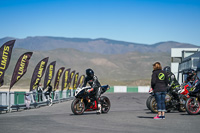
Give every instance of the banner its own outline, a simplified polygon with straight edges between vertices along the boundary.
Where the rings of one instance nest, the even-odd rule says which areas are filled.
[[[61,67],[57,72],[55,79],[54,88],[54,90],[57,90],[59,85],[59,81],[62,74],[65,68],[66,67]]]
[[[73,77],[75,73],[75,70],[71,72],[69,79],[68,86],[70,90],[71,88],[70,87]]]
[[[78,81],[77,86],[77,87],[80,86],[82,87],[83,84],[85,79],[85,75],[81,75]]]
[[[6,70],[7,69],[10,62],[11,54],[12,54],[12,50],[14,46],[15,40],[10,40],[12,41],[9,41],[3,44],[0,49],[0,88],[3,84],[4,80],[3,81],[4,75],[4,74]]]
[[[40,81],[45,71],[48,60],[49,57],[45,57],[47,58],[42,59],[36,66],[33,73],[30,86],[30,91],[31,91],[37,87],[38,87]]]
[[[64,91],[62,90],[67,89],[69,82],[70,77],[68,76],[70,76],[70,72],[71,68],[70,68],[66,70],[65,70],[62,80],[62,86],[61,91]]]
[[[78,79],[79,73],[77,72],[74,77],[73,88],[73,89],[77,89]]]
[[[25,53],[19,57],[18,61],[17,62],[14,70],[13,73],[10,84],[10,90],[14,84],[20,79],[21,79],[22,76],[26,73],[29,62],[29,60],[31,57],[33,53],[34,52],[27,52]]]
[[[56,61],[52,62],[48,65],[45,75],[44,84],[44,89],[46,89],[46,88],[51,82],[54,76],[55,70]]]

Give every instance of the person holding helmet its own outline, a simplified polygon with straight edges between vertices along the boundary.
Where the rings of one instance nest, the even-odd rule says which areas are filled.
[[[165,66],[167,67],[164,67],[163,71],[165,71],[167,73],[169,82],[169,88],[173,90],[172,91],[178,92],[179,88],[180,90],[180,85],[178,81],[176,79],[175,75],[171,72],[171,68],[169,66]]]
[[[94,76],[94,71],[92,69],[88,68],[87,70],[86,68],[86,77],[84,81],[84,83],[82,87],[84,87],[88,84],[87,83],[91,86],[91,89],[88,89],[87,92],[89,93],[93,92],[95,96],[96,102],[97,100],[98,109],[97,113],[100,114],[101,112],[100,96],[101,94],[101,85],[99,81],[98,80],[97,76],[95,74]]]

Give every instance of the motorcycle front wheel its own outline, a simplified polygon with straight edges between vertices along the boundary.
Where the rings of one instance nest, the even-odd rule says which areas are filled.
[[[85,105],[83,101],[84,100],[82,100],[78,98],[74,99],[71,105],[71,109],[74,114],[76,115],[80,115],[84,113],[85,109]]]
[[[195,100],[195,97],[189,97],[191,98],[187,99],[186,104],[186,110],[188,114],[193,115],[197,115],[199,113],[200,109],[200,104],[198,100]]]
[[[157,103],[155,97],[152,97],[150,100],[149,107],[151,111],[151,112],[155,113],[159,112],[157,110]]]
[[[150,102],[153,97],[154,96],[149,96],[146,101],[146,105],[149,110],[150,110]]]

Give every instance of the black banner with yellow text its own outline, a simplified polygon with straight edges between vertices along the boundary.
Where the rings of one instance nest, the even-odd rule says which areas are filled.
[[[33,73],[30,86],[30,91],[31,91],[37,87],[38,87],[40,81],[45,71],[46,67],[49,57],[45,57],[47,58],[42,59],[36,66]]]
[[[71,68],[70,68],[66,70],[65,70],[62,80],[62,86],[61,90],[63,91],[63,90],[67,89],[69,82],[70,76],[70,72]]]
[[[77,89],[78,79],[79,73],[77,72],[74,77],[73,88],[73,89]]]
[[[70,75],[68,85],[69,89],[72,89],[70,88],[71,84],[71,83],[75,73],[75,70],[71,72]]]
[[[60,78],[65,68],[66,67],[60,67],[62,68],[58,69],[55,79],[54,88],[54,90],[57,90],[59,85]]]
[[[17,62],[14,70],[13,73],[10,84],[10,90],[14,84],[20,79],[21,79],[22,76],[26,73],[29,62],[29,60],[31,57],[33,53],[34,52],[27,52],[25,53],[19,57],[18,61]]]
[[[50,84],[54,76],[55,70],[56,61],[52,62],[48,65],[45,75],[44,82],[44,89]]]
[[[4,80],[3,80],[6,69],[7,69],[10,62],[12,51],[12,50],[14,46],[15,40],[10,40],[12,41],[9,41],[3,44],[0,49],[0,88],[3,84]]]
[[[78,81],[77,86],[78,88],[78,86],[82,86],[84,82],[85,76],[86,75],[81,75]]]

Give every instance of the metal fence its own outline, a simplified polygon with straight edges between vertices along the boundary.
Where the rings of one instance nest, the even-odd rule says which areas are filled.
[[[29,104],[30,109],[32,108],[36,108],[41,106],[45,106],[49,105],[49,100],[47,95],[46,97],[44,92],[40,93],[34,92],[0,92],[0,112],[8,112],[17,111],[21,109],[27,109],[27,104],[26,106],[27,98],[26,100],[25,96],[28,95],[30,99],[30,104]],[[56,91],[51,93],[52,101],[53,104],[58,103],[65,101],[67,101],[73,99],[74,94],[74,90],[65,90],[63,91]]]

